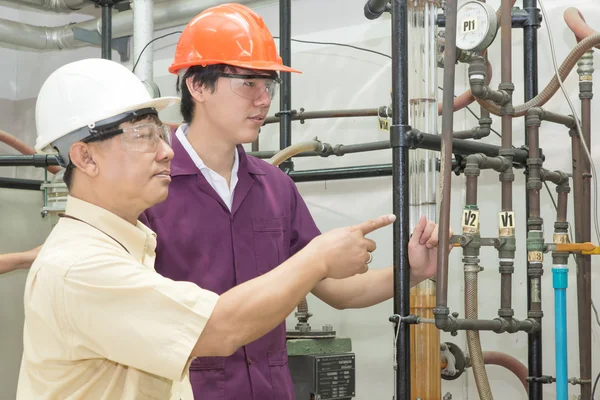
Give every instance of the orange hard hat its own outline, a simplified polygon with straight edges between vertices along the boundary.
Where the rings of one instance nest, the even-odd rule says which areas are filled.
[[[283,65],[281,58],[278,54],[274,39],[260,16],[244,5],[230,3],[208,8],[189,22],[183,31],[178,42],[173,63],[169,68],[169,72],[177,74],[180,69],[196,66],[204,66],[218,64],[224,64],[247,69],[272,71],[295,72],[299,71]]]

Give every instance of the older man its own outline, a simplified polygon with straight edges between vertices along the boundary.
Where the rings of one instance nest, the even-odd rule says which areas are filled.
[[[167,198],[173,153],[170,144],[170,131],[159,120],[157,112],[179,100],[174,98],[151,99],[140,81],[122,65],[108,60],[90,59],[68,64],[55,71],[42,86],[36,105],[37,150],[55,150],[66,169],[65,180],[70,190],[66,211],[43,245],[28,275],[24,296],[25,308],[24,350],[16,399],[168,399],[174,382],[185,377],[192,359],[201,356],[229,356],[242,346],[259,338],[281,323],[300,300],[319,282],[326,278],[343,279],[365,271],[375,244],[363,235],[393,221],[393,216],[385,216],[356,226],[334,230],[312,240],[305,249],[266,273],[218,295],[193,283],[171,280],[156,273],[154,267],[156,235],[137,220],[143,211]]]

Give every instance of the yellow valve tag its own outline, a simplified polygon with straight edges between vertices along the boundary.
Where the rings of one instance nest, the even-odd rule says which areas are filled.
[[[479,210],[463,209],[462,225],[464,233],[478,233],[480,225],[479,224]]]
[[[535,262],[539,262],[539,263],[543,262],[543,252],[539,251],[530,251],[532,252],[528,252],[528,262],[532,263]]]
[[[389,120],[380,116],[379,118],[378,116],[378,126],[380,130],[389,132],[390,128],[389,127]]]
[[[503,211],[499,213],[499,236],[514,236],[515,222],[515,216],[513,211]]]
[[[562,244],[569,243],[568,236],[568,234],[566,233],[561,233],[557,234],[554,234],[553,237],[553,242],[558,244]]]

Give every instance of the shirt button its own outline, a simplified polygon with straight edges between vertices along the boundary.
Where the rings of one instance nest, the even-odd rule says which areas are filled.
[[[247,360],[248,365],[251,366],[252,365],[252,361],[251,358],[248,357]]]

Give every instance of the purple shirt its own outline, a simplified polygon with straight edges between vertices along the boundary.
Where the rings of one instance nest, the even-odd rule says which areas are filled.
[[[172,180],[167,200],[153,207],[140,216],[140,220],[157,233],[156,270],[165,277],[193,282],[203,288],[221,294],[235,286],[266,273],[286,260],[320,233],[293,181],[282,171],[259,159],[246,155],[242,147],[238,145],[239,157],[238,181],[235,191],[231,212],[206,180],[175,136],[173,140],[174,158],[171,165]],[[286,346],[286,327],[284,322],[263,337],[239,349],[231,357],[200,357],[191,362],[190,379],[196,400],[294,400],[294,389],[289,370]]]

